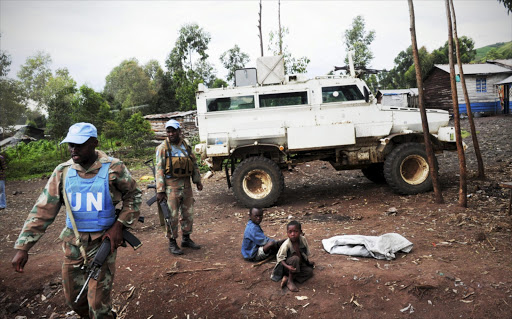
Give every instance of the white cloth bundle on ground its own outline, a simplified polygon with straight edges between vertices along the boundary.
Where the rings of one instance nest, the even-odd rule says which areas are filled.
[[[348,235],[341,235],[322,240],[323,247],[329,254],[339,254],[363,257],[372,257],[378,259],[383,259],[390,260],[395,258],[395,253],[400,251],[408,253],[412,250],[414,244],[399,234],[393,233],[388,233],[380,236]]]

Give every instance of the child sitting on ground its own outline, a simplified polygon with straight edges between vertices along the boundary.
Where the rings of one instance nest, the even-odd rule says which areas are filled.
[[[273,255],[275,255],[284,240],[276,241],[266,236],[260,226],[260,224],[263,218],[263,209],[254,207],[249,210],[249,220],[245,229],[241,250],[241,252],[244,258],[249,261],[261,261]]]
[[[309,261],[310,251],[307,241],[303,235],[301,225],[298,221],[290,221],[287,226],[287,232],[288,238],[281,246],[277,254],[277,262],[272,273],[271,278],[273,281],[277,281],[281,280],[281,287],[284,288],[286,286],[290,291],[295,292],[299,291],[294,282],[302,283],[313,276],[313,269],[314,263]]]

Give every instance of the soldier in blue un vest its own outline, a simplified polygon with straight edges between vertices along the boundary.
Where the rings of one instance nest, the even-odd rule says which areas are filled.
[[[43,235],[48,227],[55,219],[62,205],[66,205],[66,226],[61,233],[65,257],[62,267],[63,290],[67,302],[81,318],[116,318],[111,308],[111,292],[115,269],[116,250],[123,242],[122,230],[133,226],[139,215],[139,208],[142,198],[141,192],[126,166],[118,159],[107,156],[104,152],[95,149],[98,144],[96,127],[89,123],[78,123],[71,126],[66,137],[61,143],[68,143],[71,159],[57,166],[47,183],[45,188],[31,211],[15,244],[16,254],[11,262],[16,272],[23,272],[28,259],[28,251]],[[87,294],[83,294],[78,301],[74,302],[88,275],[83,266],[92,261],[102,241],[106,237],[110,238],[111,252],[102,266],[98,279],[89,281]],[[122,201],[120,211],[117,215],[115,206]],[[27,271],[36,271],[34,268]]]

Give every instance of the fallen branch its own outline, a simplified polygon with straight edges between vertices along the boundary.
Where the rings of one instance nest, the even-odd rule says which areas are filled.
[[[496,249],[492,244],[490,240],[489,240],[487,236],[486,237],[487,242],[488,241],[491,246],[493,250],[497,250]]]
[[[172,275],[179,273],[187,273],[194,272],[205,271],[209,271],[221,269],[223,268],[201,268],[203,269],[187,270],[176,270],[168,271],[167,274]]]
[[[267,257],[267,258],[252,265],[252,267],[258,267],[263,264],[268,262],[274,258],[274,256],[271,256]]]

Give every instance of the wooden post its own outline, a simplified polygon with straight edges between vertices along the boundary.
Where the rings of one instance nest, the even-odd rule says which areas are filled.
[[[435,202],[439,204],[444,202],[443,196],[439,186],[438,176],[438,172],[435,165],[435,154],[434,154],[430,137],[428,121],[424,103],[424,99],[423,84],[416,38],[414,9],[412,0],[408,0],[410,15],[410,27],[413,55],[419,96],[418,103],[421,116],[425,147],[429,165],[429,170],[433,185],[435,200]]]
[[[264,54],[263,48],[262,31],[261,17],[262,15],[262,0],[260,0],[259,6],[260,8],[259,14],[259,18],[258,22],[259,22],[258,26],[259,32],[260,43],[261,55],[263,58]]]
[[[460,173],[459,180],[459,206],[463,207],[467,207],[467,194],[466,171],[466,166],[464,150],[463,148],[460,124],[460,117],[458,105],[457,88],[456,89],[455,73],[453,57],[453,40],[451,16],[449,2],[451,0],[445,0],[448,26],[448,52],[450,71],[450,78],[452,95],[452,99],[454,120],[457,150],[459,162],[459,169]]]
[[[462,66],[462,62],[460,56],[460,48],[459,41],[457,33],[456,18],[453,2],[453,0],[450,0],[451,11],[453,19],[453,28],[456,47],[457,64],[459,69],[460,79],[466,105],[468,119],[470,126],[473,144],[478,165],[478,178],[484,179],[485,177],[483,160],[481,154],[475,126],[469,98],[465,81],[465,78]]]

